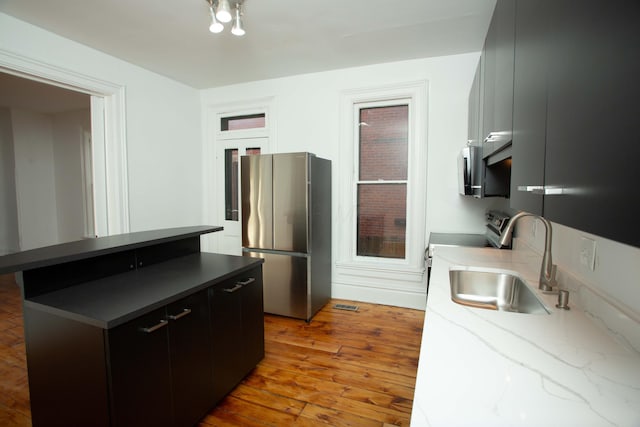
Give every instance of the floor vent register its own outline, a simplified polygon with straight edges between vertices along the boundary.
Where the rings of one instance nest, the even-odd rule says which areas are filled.
[[[335,304],[333,307],[333,308],[342,310],[351,311],[358,311],[358,306],[354,305],[342,304]]]

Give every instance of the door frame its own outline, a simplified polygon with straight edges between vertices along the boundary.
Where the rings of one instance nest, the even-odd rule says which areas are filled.
[[[0,71],[5,73],[51,85],[91,95],[91,127],[94,194],[94,212],[95,236],[103,236],[130,232],[128,195],[127,154],[125,126],[126,122],[125,109],[125,87],[20,55],[0,48]]]
[[[214,104],[205,106],[204,112],[203,165],[203,217],[206,224],[217,225],[222,225],[224,221],[224,166],[220,169],[219,165],[224,165],[224,159],[218,158],[228,144],[230,140],[243,140],[255,138],[263,139],[261,153],[267,154],[272,152],[275,138],[275,119],[274,96],[225,104]],[[265,129],[259,129],[228,131],[222,131],[220,125],[221,118],[226,117],[254,114],[257,113],[265,113]],[[212,233],[201,236],[202,250],[209,252],[219,252],[221,248],[219,233]]]

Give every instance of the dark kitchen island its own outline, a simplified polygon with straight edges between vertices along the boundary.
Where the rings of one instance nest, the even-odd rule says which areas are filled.
[[[197,226],[133,233],[79,241],[31,250],[0,257],[0,274],[18,271],[23,288],[25,336],[33,426],[61,425],[122,426],[190,426],[195,424],[248,374],[264,356],[264,333],[261,259],[200,252],[200,235],[221,230],[221,227]]]

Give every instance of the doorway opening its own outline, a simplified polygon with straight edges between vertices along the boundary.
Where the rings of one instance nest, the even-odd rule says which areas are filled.
[[[212,131],[205,140],[212,142],[205,145],[206,160],[204,167],[206,180],[205,185],[206,210],[205,217],[209,223],[223,225],[223,230],[203,238],[204,250],[234,255],[242,255],[242,217],[240,172],[240,160],[241,156],[268,153],[272,130],[269,124],[273,122],[270,106],[273,100],[269,98],[240,106],[236,105],[231,108],[220,106],[214,109],[209,117],[208,129]]]
[[[0,190],[0,255],[80,239],[129,232],[126,163],[124,133],[124,88],[55,67],[34,62],[16,55],[6,55],[0,50]]]

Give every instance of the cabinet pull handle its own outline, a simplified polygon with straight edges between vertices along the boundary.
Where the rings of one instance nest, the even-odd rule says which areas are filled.
[[[560,195],[565,194],[567,193],[565,189],[564,188],[556,187],[545,186],[544,191],[543,189],[543,194],[548,195]]]
[[[256,279],[252,277],[244,281],[238,281],[237,284],[244,286],[248,285],[254,282],[255,282]]]
[[[167,317],[171,320],[177,320],[191,313],[192,311],[191,309],[185,308],[183,311],[175,315],[170,315]]]
[[[141,328],[141,331],[145,333],[151,333],[165,326],[167,326],[168,322],[167,320],[160,320],[156,325],[149,327]]]
[[[544,186],[529,186],[526,185],[522,186],[518,186],[517,189],[518,191],[535,193],[536,194],[543,194],[544,190]]]
[[[566,189],[560,187],[544,186],[518,186],[517,189],[518,191],[529,192],[534,194],[543,195],[556,195],[567,194]]]
[[[239,283],[235,283],[237,284],[232,288],[227,288],[223,289],[224,292],[231,293],[235,292],[243,287],[243,285]]]

